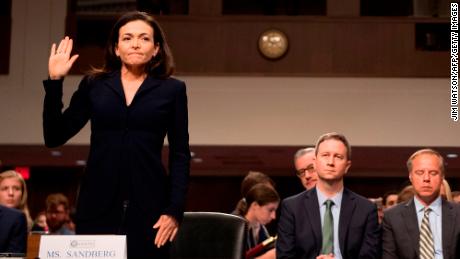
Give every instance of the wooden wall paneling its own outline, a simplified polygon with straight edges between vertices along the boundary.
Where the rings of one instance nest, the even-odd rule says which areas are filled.
[[[189,15],[195,16],[220,16],[222,13],[222,0],[190,0],[188,1],[189,9]]]
[[[442,77],[448,76],[449,53],[445,51],[416,51],[415,40],[415,23],[447,22],[447,19],[365,17],[343,17],[339,18],[296,16],[156,16],[164,28],[176,60],[178,73],[186,75],[243,75],[294,76],[327,76]],[[285,32],[289,40],[289,51],[282,59],[274,61],[263,58],[257,49],[257,39],[262,32],[270,28],[276,28]],[[76,52],[80,53],[78,64],[80,70],[90,64],[96,65],[100,64],[103,56],[102,46],[81,45],[76,38]],[[90,19],[94,19],[94,30],[105,28],[102,24],[114,22],[111,16],[100,17],[84,16],[75,18],[69,17],[69,22],[77,22],[76,28],[68,24],[68,30],[76,30],[75,35],[82,35],[86,30],[84,24],[92,24]]]
[[[191,165],[191,172],[193,176],[240,176],[251,170],[259,170],[275,176],[291,176],[293,172],[293,155],[302,146],[260,146],[192,145],[191,150],[193,154]],[[50,149],[40,145],[0,145],[0,170],[17,166],[64,168],[83,168],[84,162],[87,158],[89,150],[89,145],[67,145],[57,148]],[[422,147],[385,147],[363,146],[352,146],[352,165],[349,175],[351,177],[383,178],[390,177],[407,177],[406,161],[411,154]],[[460,155],[460,147],[431,147],[437,150],[445,157],[447,172],[447,177],[460,177],[460,158],[451,155]],[[163,159],[167,164],[168,150],[166,146],[163,151]]]
[[[338,18],[276,17],[268,19],[264,17],[256,18],[248,17],[190,20],[189,28],[193,28],[184,36],[180,30],[168,23],[174,18],[166,17],[162,24],[169,26],[168,30],[175,53],[179,72],[187,74],[231,74],[331,76],[447,76],[448,52],[427,53],[415,50],[414,24],[417,20],[406,18],[391,19],[387,18]],[[290,45],[289,50],[285,57],[276,61],[266,60],[258,52],[256,46],[257,37],[260,33],[269,28],[276,28],[285,32],[288,36]],[[182,37],[189,39],[200,38],[194,52],[187,52],[188,46],[184,46]],[[191,64],[182,60],[199,60],[200,65]]]
[[[327,16],[353,16],[357,17],[360,16],[360,12],[361,0],[350,0],[346,1],[342,0],[327,0]]]

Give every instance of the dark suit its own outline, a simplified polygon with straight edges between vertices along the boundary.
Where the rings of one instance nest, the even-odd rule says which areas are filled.
[[[400,204],[384,212],[383,225],[383,259],[393,258],[406,259],[412,259],[419,258],[419,228],[415,205],[413,198],[409,202]],[[460,205],[442,200],[442,246],[444,259],[456,259],[460,258]]]
[[[281,213],[278,225],[278,239],[276,243],[277,254],[277,258],[293,258],[297,259],[314,258],[320,254],[322,243],[322,232],[320,211],[316,188],[309,190],[283,200],[281,207]],[[345,188],[342,196],[339,224],[339,240],[340,248],[343,258],[347,259],[370,258],[380,258],[381,254],[380,244],[381,238],[380,228],[378,222],[376,205],[372,203],[365,198],[360,196]]]
[[[27,245],[27,224],[25,215],[21,211],[14,209],[8,208],[0,205],[0,253],[26,253]]]
[[[190,152],[189,147],[187,99],[185,83],[172,78],[160,79],[148,76],[138,90],[131,104],[127,107],[122,86],[119,70],[104,77],[92,78],[85,77],[72,97],[69,107],[62,113],[62,80],[44,80],[45,94],[43,120],[45,144],[49,147],[55,147],[63,144],[80,131],[87,122],[91,120],[91,140],[90,151],[85,174],[80,188],[76,213],[76,234],[127,234],[128,244],[128,253],[131,258],[134,252],[139,252],[139,256],[147,257],[153,248],[154,231],[152,227],[161,214],[168,214],[181,221],[183,213],[189,177]],[[169,142],[169,171],[165,169],[162,163],[162,150],[166,134]]]

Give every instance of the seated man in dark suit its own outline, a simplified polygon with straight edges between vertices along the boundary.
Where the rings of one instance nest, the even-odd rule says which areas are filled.
[[[345,188],[342,180],[351,165],[351,149],[345,137],[337,133],[328,133],[321,136],[316,144],[314,165],[318,176],[316,187],[286,199],[282,202],[280,218],[278,224],[278,239],[276,245],[277,258],[312,258],[323,259],[332,258],[336,259],[381,258],[381,234],[377,214],[377,208],[375,204]]]
[[[440,258],[447,259],[456,259],[460,258],[460,205],[443,200],[440,195],[440,191],[443,181],[445,173],[443,157],[436,151],[431,149],[423,149],[414,153],[407,161],[407,166],[409,173],[409,177],[416,195],[408,201],[401,203],[385,212],[383,220],[383,259],[390,259],[396,258],[400,259],[425,258],[436,259]]]
[[[27,247],[27,228],[26,217],[21,211],[0,205],[0,253],[21,253],[25,254]]]

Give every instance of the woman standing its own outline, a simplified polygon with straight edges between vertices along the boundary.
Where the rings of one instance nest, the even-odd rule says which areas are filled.
[[[91,120],[91,137],[90,150],[86,171],[81,184],[77,205],[76,218],[76,234],[127,234],[128,258],[168,258],[167,240],[171,241],[175,236],[182,218],[189,176],[190,153],[189,149],[188,120],[186,89],[184,82],[170,77],[174,71],[173,59],[163,31],[160,26],[151,16],[141,12],[131,12],[124,15],[117,21],[112,29],[106,50],[105,62],[103,67],[84,77],[77,91],[73,94],[69,107],[62,113],[62,81],[79,55],[71,55],[73,41],[66,36],[58,45],[52,44],[49,60],[49,79],[44,81],[45,94],[43,120],[45,144],[49,147],[61,146],[81,130],[87,122]],[[161,152],[166,134],[169,142],[169,167],[168,173],[162,164]]]

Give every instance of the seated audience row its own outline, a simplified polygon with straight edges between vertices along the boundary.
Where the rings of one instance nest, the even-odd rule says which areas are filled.
[[[436,151],[431,149],[421,149],[408,158],[407,165],[411,184],[399,191],[390,191],[384,194],[382,198],[367,199],[346,188],[344,184],[344,178],[351,166],[351,147],[344,135],[336,133],[326,133],[319,138],[314,148],[299,149],[294,156],[295,173],[306,190],[298,194],[284,199],[281,203],[277,239],[271,236],[265,225],[276,219],[276,211],[280,202],[280,198],[275,188],[275,182],[267,175],[260,172],[249,172],[241,184],[241,198],[233,213],[247,219],[248,229],[246,241],[247,258],[311,258],[322,259],[335,258],[460,258],[460,205],[452,203],[460,200],[460,192],[453,192],[445,178],[444,158]],[[46,199],[44,211],[39,213],[33,225],[27,207],[27,190],[25,181],[19,173],[9,170],[0,174],[0,252],[26,253],[27,230],[38,231],[49,234],[68,235],[75,234],[70,214],[70,206],[67,197],[60,193],[50,194]],[[273,245],[259,249],[262,244],[266,245],[268,240]]]
[[[343,179],[351,165],[351,148],[344,136],[336,133],[329,133],[320,137],[317,142],[313,162],[318,179],[315,187],[294,196],[284,199],[281,204],[281,212],[278,224],[278,239],[276,245],[277,258],[315,258],[319,259],[336,258],[446,258],[452,259],[460,258],[460,205],[451,203],[450,189],[446,181],[443,157],[433,149],[423,149],[416,152],[408,159],[407,164],[411,185],[402,190],[398,197],[397,205],[395,191],[381,200],[385,206],[382,227],[378,224],[377,205],[345,188]]]
[[[19,173],[13,170],[8,170],[0,173],[0,253],[25,254],[27,247],[27,236],[29,231],[51,234],[74,234],[74,231],[68,227],[71,222],[69,214],[70,209],[68,199],[62,194],[50,194],[46,200],[46,210],[38,214],[34,223],[31,219],[27,205],[27,189],[25,180]]]

